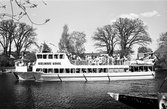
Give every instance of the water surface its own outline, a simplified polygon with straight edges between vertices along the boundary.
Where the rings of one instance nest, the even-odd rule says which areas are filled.
[[[13,74],[10,74],[0,73],[0,109],[132,109],[132,108],[128,106],[116,101],[110,97],[107,93],[109,92],[124,93],[145,93],[143,94],[150,93],[157,93],[161,84],[166,76],[167,76],[167,72],[160,72],[156,73],[157,77],[156,79],[150,80],[139,80],[113,81],[107,82],[109,81],[103,82],[45,82],[23,81],[17,81]],[[167,84],[166,82],[161,90],[166,92],[167,88]]]

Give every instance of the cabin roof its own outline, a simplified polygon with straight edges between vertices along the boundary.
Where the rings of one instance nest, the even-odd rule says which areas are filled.
[[[35,53],[38,54],[66,54],[64,53]]]

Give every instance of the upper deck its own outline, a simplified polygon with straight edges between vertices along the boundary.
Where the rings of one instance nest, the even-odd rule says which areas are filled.
[[[36,65],[42,66],[40,65],[48,66],[46,65],[52,66],[50,65],[55,66],[55,65],[58,66],[66,66],[83,65],[87,65],[85,66],[90,65],[88,66],[95,65],[124,65],[135,66],[133,65],[138,66],[145,65],[152,65],[154,64],[152,59],[148,59],[143,61],[141,60],[130,61],[126,60],[123,58],[122,58],[118,60],[108,56],[104,56],[93,58],[89,57],[84,59],[78,58],[74,58],[70,56],[65,53],[38,53],[37,52],[36,57],[37,58]]]
[[[89,58],[84,60],[78,59],[73,62],[73,65],[71,59],[64,53],[36,53],[36,60],[35,64],[31,65],[27,63],[25,66],[25,63],[21,62],[23,64],[16,65],[17,71],[25,71],[29,68],[32,67],[34,72],[38,70],[39,69],[73,69],[102,69],[100,68],[107,69],[130,69],[135,71],[135,69],[140,69],[144,70],[150,67],[152,67],[153,70],[153,64],[147,64],[136,61],[134,62],[136,63],[126,63],[126,61],[122,62],[121,62],[122,60],[117,61],[119,60],[113,61],[115,60],[109,60],[111,59],[107,57],[97,58],[89,59]],[[85,64],[79,64],[83,62],[82,61],[87,63]],[[88,62],[91,61],[91,63]],[[103,62],[104,60],[104,64]],[[24,70],[23,68],[24,66]],[[19,70],[20,69],[22,70]]]

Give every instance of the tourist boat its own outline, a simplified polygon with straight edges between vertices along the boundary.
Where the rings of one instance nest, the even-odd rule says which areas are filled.
[[[155,73],[153,69],[153,64],[141,64],[137,66],[134,63],[130,65],[131,64],[115,65],[108,65],[110,64],[105,65],[101,65],[97,64],[93,65],[87,64],[87,61],[78,60],[72,61],[69,58],[65,53],[36,53],[36,62],[32,64],[23,59],[19,59],[19,60],[15,62],[15,71],[13,72],[17,79],[22,80],[27,80],[48,81],[105,81],[120,80],[124,80],[145,79],[151,79],[155,78]]]

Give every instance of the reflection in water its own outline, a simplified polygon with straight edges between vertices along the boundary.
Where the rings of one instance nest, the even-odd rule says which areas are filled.
[[[122,81],[100,82],[44,82],[22,81],[17,81],[13,75],[11,74],[1,74],[0,77],[0,108],[7,109],[16,109],[20,108],[21,109],[25,108],[30,109],[53,109],[57,108],[60,109],[93,109],[91,108],[101,109],[105,108],[106,109],[123,109],[121,108],[127,109],[131,109],[131,108],[114,100],[107,94],[108,92],[127,93],[157,93],[159,86],[163,80],[167,75],[167,74],[162,72],[161,74],[158,74],[156,79],[154,80],[142,80],[126,81]]]
[[[21,108],[34,109],[35,107],[35,102],[36,102],[34,98],[36,98],[36,96],[34,92],[33,87],[31,84],[35,85],[35,87],[38,87],[35,82],[30,82],[32,81],[26,82],[20,82],[20,84],[18,80],[16,83],[15,81],[15,92],[17,95],[17,100],[16,100],[19,107]]]

